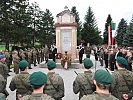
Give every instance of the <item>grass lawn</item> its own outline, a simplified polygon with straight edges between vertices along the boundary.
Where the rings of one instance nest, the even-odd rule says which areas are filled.
[[[0,50],[5,50],[5,46],[4,45],[0,45]],[[9,50],[11,50],[11,47],[9,47]]]

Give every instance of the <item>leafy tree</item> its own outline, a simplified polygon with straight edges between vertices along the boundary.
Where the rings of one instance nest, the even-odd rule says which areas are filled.
[[[108,26],[110,25],[111,26],[112,19],[110,14],[109,14],[106,21],[105,25],[105,29],[103,35],[103,44],[108,44]],[[111,32],[112,32],[112,31],[111,30]]]
[[[126,45],[126,43],[125,45],[126,41],[124,41],[126,37],[127,31],[126,32],[127,28],[127,22],[123,19],[125,18],[122,18],[118,25],[118,27],[116,32],[117,36],[116,34],[116,39],[118,46]]]
[[[76,7],[74,5],[71,10],[71,12],[75,14],[75,20],[78,25],[77,32],[77,43],[79,44],[81,41],[81,34],[82,26],[82,22],[80,21],[79,14],[77,11]]]
[[[83,40],[86,42],[84,43],[97,44],[95,45],[100,44],[100,41],[99,42],[98,44],[96,41],[100,40],[101,40],[100,33],[100,31],[98,29],[95,17],[91,7],[89,7],[86,15],[85,16],[85,22],[83,23],[82,36],[82,40]]]

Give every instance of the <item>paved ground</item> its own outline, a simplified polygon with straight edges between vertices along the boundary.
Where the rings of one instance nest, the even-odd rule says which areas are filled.
[[[78,100],[78,95],[73,93],[73,92],[72,88],[73,89],[72,85],[74,80],[76,76],[77,75],[73,72],[75,71],[81,73],[79,72],[83,72],[83,65],[81,64],[77,64],[77,67],[75,68],[70,68],[67,70],[66,70],[62,68],[58,68],[57,67],[56,72],[60,74],[64,80],[65,88],[65,98],[64,96],[63,100]],[[15,100],[15,91],[11,92],[13,91],[10,91],[8,87],[9,87],[9,84],[12,78],[15,74],[12,72],[9,74],[12,75],[8,77],[8,82],[7,80],[8,84],[7,85],[7,89],[9,93],[8,100]],[[47,73],[48,69],[47,71],[47,68],[40,68],[39,65],[36,67],[31,67],[34,69],[31,69],[27,72],[32,73],[36,71],[41,71],[45,73]],[[95,63],[97,66],[97,68],[93,67],[92,70],[94,73],[95,69],[104,68],[98,65],[100,65],[99,62],[95,62],[94,57],[95,56],[91,56],[92,61],[93,61],[95,67]]]

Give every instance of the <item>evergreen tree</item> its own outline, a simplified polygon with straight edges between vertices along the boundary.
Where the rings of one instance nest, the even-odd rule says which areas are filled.
[[[100,42],[100,41],[97,40],[101,40],[100,33],[98,29],[95,17],[91,7],[89,7],[86,15],[85,16],[85,21],[83,25],[82,34],[82,40],[86,41],[85,42],[85,43],[96,44],[96,45],[101,43]],[[95,42],[97,41],[100,43]]]
[[[28,12],[30,13],[31,17],[31,21],[29,22],[31,22],[29,26],[32,30],[30,34],[31,37],[32,35],[32,45],[34,46],[36,41],[39,41],[37,39],[39,31],[40,24],[40,20],[42,16],[42,12],[39,6],[40,5],[36,3],[38,2],[35,2],[30,5],[32,6],[29,6]]]
[[[133,47],[133,16],[132,14],[132,19],[127,29],[127,33],[124,40],[127,40],[123,42],[126,42],[123,44],[126,44],[126,46],[130,46]]]
[[[12,26],[13,28],[11,17],[11,12],[10,12],[12,7],[12,3],[13,5],[12,0],[0,0],[0,40],[6,44],[6,49],[10,50],[9,49],[9,43],[11,39],[11,37],[10,37]]]
[[[42,45],[46,44],[50,46],[51,45],[52,45],[54,41],[55,43],[55,30],[54,23],[54,19],[51,12],[50,13],[49,9],[45,9],[47,10],[44,12],[42,12],[42,16],[40,25],[39,30],[39,32],[38,37],[39,35],[38,39],[41,44]]]
[[[126,33],[127,27],[127,22],[123,19],[125,18],[122,18],[118,25],[118,27],[116,32],[117,36],[116,34],[116,39],[118,46],[126,45],[127,41],[126,40],[127,31]]]
[[[78,46],[80,44],[81,40],[81,34],[82,26],[82,22],[80,21],[79,14],[77,11],[76,7],[74,5],[71,10],[71,12],[75,14],[75,21],[78,25],[77,32],[77,40]]]
[[[110,14],[109,14],[106,21],[105,25],[105,29],[103,35],[103,44],[108,44],[108,26],[111,25],[112,19]],[[112,31],[111,30],[111,32],[112,32]]]
[[[27,9],[29,5],[29,1],[27,0],[14,0],[13,2],[13,6],[11,11],[12,15],[12,22],[14,26],[12,30],[13,32],[13,37],[12,42],[14,42],[14,44],[18,43],[22,45],[23,47],[25,43],[25,42],[27,39],[27,34],[29,30],[28,29],[30,28],[28,28],[30,21],[31,18],[29,12],[28,14]]]

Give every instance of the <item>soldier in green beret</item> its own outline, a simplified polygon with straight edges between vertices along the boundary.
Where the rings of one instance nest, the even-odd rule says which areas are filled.
[[[93,65],[92,60],[91,62],[90,58],[85,58],[84,61],[83,60],[85,70],[84,73],[78,73],[77,77],[76,78],[73,83],[73,90],[75,94],[79,93],[79,100],[83,95],[92,94],[95,89],[95,86],[94,86],[92,77],[93,75],[91,70],[90,69]]]
[[[36,72],[32,73],[29,79],[33,89],[33,93],[31,95],[27,95],[22,98],[21,100],[55,100],[46,94],[43,94],[43,89],[45,88],[47,80],[47,77],[45,73],[38,71],[40,72]]]
[[[23,60],[19,62],[19,64],[20,74],[17,74],[13,77],[9,86],[10,90],[12,91],[16,90],[16,99],[18,100],[24,96],[24,95],[31,94],[32,89],[31,88],[29,81],[29,77],[30,75],[27,70],[27,68],[29,65],[29,63],[25,60]]]
[[[115,80],[112,85],[111,91],[113,95],[121,100],[130,100],[133,96],[133,72],[132,72],[128,70],[127,71],[128,64],[127,60],[125,58],[121,57],[117,57],[116,62],[116,66],[118,70],[117,70],[113,72],[113,76]]]
[[[113,79],[112,75],[106,70],[100,69],[96,71],[94,76],[94,80],[93,81],[96,87],[96,91],[92,94],[88,95],[84,95],[81,99],[82,100],[120,100],[118,99],[109,93],[109,89],[111,85],[112,81],[113,83]]]
[[[64,82],[62,78],[59,74],[55,73],[55,70],[54,70],[56,67],[56,63],[53,61],[49,60],[47,63],[47,66],[49,71],[47,75],[48,80],[46,84],[46,87],[44,88],[44,92],[49,95],[56,100],[62,100],[62,99],[64,96]]]

